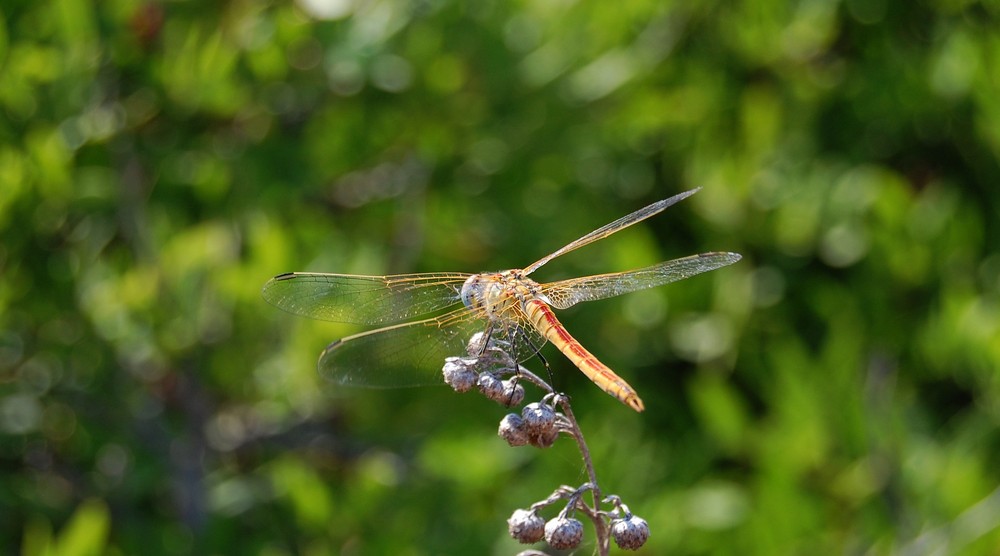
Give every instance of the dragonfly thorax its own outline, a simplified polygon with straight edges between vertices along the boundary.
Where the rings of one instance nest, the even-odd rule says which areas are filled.
[[[540,297],[540,287],[538,283],[524,276],[522,270],[509,270],[504,272],[476,274],[467,279],[461,290],[461,300],[468,309],[483,311],[489,318],[493,318],[514,306],[522,307],[528,300]]]

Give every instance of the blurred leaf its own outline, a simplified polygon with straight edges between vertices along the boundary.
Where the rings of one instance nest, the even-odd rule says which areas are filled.
[[[323,482],[314,470],[290,458],[284,458],[273,463],[270,470],[271,478],[279,495],[287,498],[299,523],[304,527],[322,530],[329,525],[332,515],[332,505]]]
[[[52,527],[50,523],[42,518],[38,517],[34,517],[26,521],[20,556],[47,556],[52,553],[52,548],[54,543]]]
[[[104,554],[106,550],[106,545],[109,531],[111,526],[109,512],[103,500],[91,499],[80,504],[53,544],[53,552],[62,556],[88,556]]]
[[[744,405],[732,388],[719,377],[703,376],[691,385],[691,394],[696,412],[707,431],[727,450],[738,450],[744,438],[747,417]]]

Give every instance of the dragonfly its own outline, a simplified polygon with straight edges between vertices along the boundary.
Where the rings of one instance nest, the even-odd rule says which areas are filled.
[[[383,388],[428,385],[442,382],[441,366],[448,358],[466,354],[470,339],[484,335],[495,345],[501,345],[515,365],[535,356],[546,342],[552,344],[601,389],[638,412],[646,408],[634,388],[580,344],[559,321],[552,309],[565,309],[585,301],[600,300],[689,278],[740,261],[741,255],[729,252],[710,252],[667,261],[639,269],[540,283],[528,276],[553,259],[597,241],[655,215],[701,189],[686,191],[649,205],[593,231],[521,269],[479,273],[441,272],[374,276],[304,272],[283,273],[269,280],[263,288],[263,299],[286,312],[315,319],[380,327],[332,342],[322,352],[317,363],[320,374],[340,385]]]

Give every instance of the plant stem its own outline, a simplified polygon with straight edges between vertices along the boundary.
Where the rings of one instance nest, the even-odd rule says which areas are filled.
[[[597,545],[599,556],[608,556],[610,544],[609,530],[600,510],[600,505],[602,498],[590,452],[584,438],[583,433],[572,411],[568,397],[560,396],[559,401],[565,415],[571,426],[571,433],[576,441],[587,471],[588,478],[591,484],[591,492],[593,499],[593,510],[591,517],[595,527],[597,538]]]
[[[575,439],[586,469],[593,501],[592,509],[586,512],[594,524],[597,538],[597,548],[599,556],[608,556],[610,547],[610,532],[607,524],[600,509],[602,497],[591,455],[582,431],[571,408],[569,397],[564,395],[557,394],[556,399],[563,412],[569,427],[568,431]],[[527,369],[522,366],[518,365],[519,373],[530,382],[535,384],[550,394],[555,394],[554,389],[545,381]]]

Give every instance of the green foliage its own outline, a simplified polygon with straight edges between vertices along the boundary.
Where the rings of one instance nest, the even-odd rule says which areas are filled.
[[[24,556],[46,556],[52,554],[62,556],[95,556],[107,553],[107,538],[110,527],[110,517],[106,504],[100,500],[90,499],[83,502],[73,513],[61,534],[54,538],[51,527],[44,519],[36,518],[27,521],[20,554]]]
[[[503,522],[510,513],[583,476],[571,451],[508,449],[494,434],[503,409],[442,389],[347,391],[325,384],[314,369],[325,343],[359,329],[293,319],[262,302],[259,288],[270,276],[295,269],[366,274],[516,268],[653,200],[696,186],[702,192],[644,225],[546,265],[538,280],[623,270],[706,250],[742,252],[739,264],[651,292],[572,308],[561,317],[578,339],[637,388],[649,411],[636,415],[593,387],[551,348],[544,351],[560,386],[572,395],[604,486],[650,522],[649,553],[998,553],[1000,445],[1000,126],[998,6],[991,2],[593,2],[166,2],[51,0],[6,2],[0,10],[0,492],[0,552],[17,554],[515,554]]]

